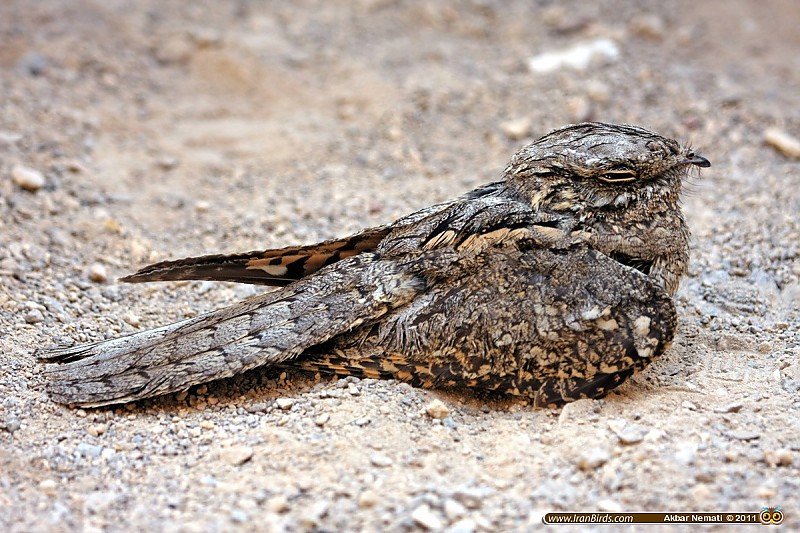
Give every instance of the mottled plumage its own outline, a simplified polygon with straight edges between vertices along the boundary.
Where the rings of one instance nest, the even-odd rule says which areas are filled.
[[[51,397],[60,402],[87,405],[119,403],[175,391],[265,365],[401,380],[422,387],[469,387],[531,397],[537,406],[603,395],[664,352],[675,335],[676,315],[672,297],[688,264],[688,231],[679,207],[681,183],[691,165],[708,167],[708,161],[671,140],[638,127],[586,122],[559,129],[520,149],[505,170],[503,180],[483,186],[456,200],[423,209],[386,226],[370,229],[353,236],[314,245],[232,255],[219,255],[156,263],[124,279],[132,282],[189,279],[223,280],[286,286],[214,312],[157,329],[89,345],[39,352],[41,358],[58,363],[46,367]]]

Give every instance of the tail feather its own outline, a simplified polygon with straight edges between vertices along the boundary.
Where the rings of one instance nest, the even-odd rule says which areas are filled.
[[[183,390],[193,385],[234,375],[265,364],[277,364],[297,356],[310,347],[384,314],[390,309],[408,302],[426,286],[424,278],[408,272],[397,262],[377,261],[375,254],[363,254],[348,259],[314,276],[277,291],[253,297],[233,306],[160,328],[94,344],[37,353],[42,360],[66,363],[47,365],[48,391],[55,401],[86,406],[97,406],[127,402],[142,398]]]
[[[370,229],[350,237],[304,246],[226,255],[209,255],[156,263],[145,267],[133,274],[119,280],[132,283],[157,281],[194,280],[226,281],[255,284],[283,286],[305,277],[328,265],[349,257],[374,250],[390,230],[384,227]]]

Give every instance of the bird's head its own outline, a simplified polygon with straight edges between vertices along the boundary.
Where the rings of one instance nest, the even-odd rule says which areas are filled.
[[[535,209],[550,209],[558,211],[610,211],[627,208],[633,203],[654,201],[675,204],[680,194],[682,181],[691,166],[708,167],[710,162],[675,141],[639,127],[592,122],[567,126],[554,131],[524,147],[514,155],[505,172],[508,184],[529,201]]]

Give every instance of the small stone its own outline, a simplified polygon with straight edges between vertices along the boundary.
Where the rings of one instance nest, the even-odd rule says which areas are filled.
[[[586,83],[586,94],[590,100],[596,103],[607,103],[610,99],[610,95],[611,91],[608,85],[597,80],[592,80]]]
[[[469,518],[465,518],[450,525],[445,531],[447,533],[474,533],[477,526],[475,521]]]
[[[640,443],[644,438],[647,432],[644,428],[638,425],[628,423],[624,420],[612,420],[608,422],[610,428],[617,436],[621,444],[628,445]]]
[[[8,432],[12,434],[19,430],[21,427],[21,422],[17,416],[11,415],[6,418],[4,424],[4,429]]]
[[[173,169],[173,168],[177,167],[179,163],[178,159],[172,156],[164,156],[159,159],[157,163],[159,167],[165,170]]]
[[[676,462],[682,465],[690,466],[696,464],[696,447],[693,445],[687,445],[681,447],[675,452],[674,457]]]
[[[615,500],[609,499],[602,499],[597,502],[597,506],[600,511],[612,513],[618,513],[624,510],[623,506]]]
[[[530,117],[519,117],[521,118],[512,119],[501,123],[500,128],[507,137],[512,140],[520,140],[530,135],[532,122]]]
[[[375,506],[378,502],[378,497],[376,493],[370,490],[366,490],[359,496],[358,503],[359,507],[364,508],[371,508]]]
[[[578,466],[581,470],[588,471],[596,469],[606,463],[610,458],[610,453],[604,448],[594,447],[586,450],[578,457]]]
[[[276,401],[276,405],[282,410],[290,410],[295,404],[295,400],[290,398],[277,398]]]
[[[36,309],[30,309],[25,315],[25,321],[30,324],[40,323],[40,322],[44,321],[44,315],[40,310]]]
[[[777,128],[769,128],[764,133],[764,139],[767,144],[774,148],[787,157],[796,158],[800,158],[800,140],[784,131]]]
[[[411,517],[417,525],[427,530],[440,530],[443,526],[442,520],[433,512],[427,504],[423,504],[419,506],[412,512]]]
[[[587,420],[596,415],[598,408],[598,401],[591,399],[581,399],[567,403],[562,409],[558,419],[559,426],[571,425],[576,421]]]
[[[209,202],[202,200],[200,200],[196,202],[194,207],[197,212],[207,212],[211,209],[211,205]]]
[[[314,423],[318,426],[322,427],[323,426],[329,421],[330,417],[331,416],[327,413],[322,413],[322,414],[315,418]]]
[[[792,466],[794,459],[792,451],[788,449],[781,449],[779,450],[766,450],[764,453],[764,459],[767,464],[772,467],[781,466]]]
[[[98,263],[95,263],[90,266],[89,271],[89,278],[92,282],[99,283],[105,283],[108,279],[108,275],[106,269],[103,265]]]
[[[97,437],[105,433],[107,428],[106,424],[100,423],[95,424],[91,424],[87,429],[87,433],[92,436]]]
[[[663,37],[665,30],[664,23],[662,19],[654,15],[641,15],[634,17],[631,21],[630,26],[632,30],[637,36],[648,39],[659,40]]]
[[[360,390],[355,384],[351,383],[349,384],[348,385],[348,392],[353,396],[357,396],[361,394]]]
[[[435,399],[425,407],[425,411],[428,416],[434,419],[442,419],[446,418],[449,414],[449,409],[440,399]]]
[[[48,496],[52,496],[56,495],[58,485],[56,481],[52,479],[45,479],[40,482],[38,486],[41,491]]]
[[[453,491],[452,497],[470,509],[476,509],[480,507],[486,497],[490,495],[491,491],[486,488],[481,488],[473,487],[475,488],[461,487]]]
[[[393,464],[393,460],[389,457],[385,455],[377,453],[372,453],[370,456],[370,460],[371,464],[377,467],[388,467]]]
[[[686,400],[681,403],[682,407],[689,410],[693,411],[697,411],[697,406],[693,402]]]
[[[242,524],[247,522],[250,518],[248,514],[244,511],[240,509],[235,509],[230,512],[231,519],[233,522]]]
[[[715,409],[715,413],[737,413],[743,408],[743,404],[740,402],[735,402],[728,404],[724,407]]]
[[[283,513],[289,510],[289,505],[288,498],[284,495],[278,495],[271,498],[267,501],[267,507],[272,511],[276,513]]]
[[[102,452],[102,447],[100,446],[93,445],[83,442],[81,442],[76,446],[75,451],[79,455],[85,457],[96,458],[100,456]]]
[[[444,511],[445,515],[450,521],[454,521],[459,519],[464,516],[467,512],[466,507],[459,502],[453,499],[448,498],[444,503]]]
[[[220,459],[232,466],[239,466],[250,460],[254,454],[254,450],[250,446],[232,446],[221,450],[219,454]]]
[[[35,192],[42,188],[46,183],[44,175],[39,171],[35,169],[21,165],[15,165],[12,169],[11,174],[13,182],[21,188],[30,192]]]
[[[122,318],[125,322],[134,327],[138,327],[141,325],[141,321],[139,317],[135,314],[130,312],[126,312],[128,313],[123,314]]]
[[[590,120],[593,113],[593,109],[590,101],[584,97],[581,96],[572,98],[567,102],[568,110],[571,119],[575,122],[581,122]]]
[[[619,49],[611,39],[600,38],[592,41],[580,43],[566,49],[539,54],[529,59],[528,64],[530,70],[535,73],[549,73],[566,67],[578,70],[586,70],[592,63],[599,62],[610,63],[618,60],[620,54]]]
[[[368,416],[363,416],[356,420],[355,423],[357,426],[362,427],[367,425],[371,423],[371,418]]]
[[[743,441],[747,441],[759,439],[762,435],[759,433],[754,431],[742,430],[735,430],[727,433],[727,436],[734,439]]]

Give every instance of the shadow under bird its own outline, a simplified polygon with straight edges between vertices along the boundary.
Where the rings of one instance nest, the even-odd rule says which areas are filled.
[[[692,166],[709,167],[709,161],[675,142],[637,126],[585,123],[559,128],[516,152],[499,181],[478,188],[457,199],[423,209],[390,224],[319,244],[229,255],[214,255],[157,263],[127,277],[122,281],[215,280],[283,286],[276,290],[188,320],[110,340],[72,347],[41,350],[36,354],[45,361],[48,393],[58,402],[87,406],[122,403],[177,391],[265,365],[373,378],[391,378],[422,387],[467,387],[529,397],[536,406],[602,396],[659,356],[674,338],[677,322],[673,296],[688,265],[689,233],[679,205],[682,183]]]

